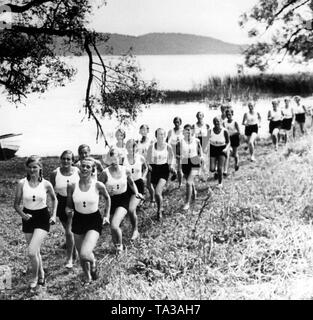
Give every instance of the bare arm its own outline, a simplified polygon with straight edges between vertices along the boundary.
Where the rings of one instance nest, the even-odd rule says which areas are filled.
[[[247,116],[247,113],[245,113],[243,117],[242,125],[245,125]]]
[[[239,135],[240,133],[240,129],[238,124],[236,120],[235,122],[235,127],[238,133]]]
[[[131,176],[131,174],[129,170],[126,170],[127,178],[127,182],[129,186],[135,195],[136,197],[141,199],[143,198],[141,194],[139,193],[138,192],[137,186],[136,185],[133,180]]]
[[[27,220],[31,218],[31,215],[27,214],[24,213],[21,208],[20,205],[22,201],[23,193],[23,185],[24,183],[21,179],[18,183],[16,190],[14,204],[14,208],[18,214],[23,218],[21,219]]]
[[[73,211],[74,207],[72,195],[73,195],[75,185],[73,184],[67,186],[67,199],[65,211],[68,217],[72,217],[73,215]]]
[[[46,190],[51,199],[52,205],[52,215],[50,219],[50,223],[55,223],[56,219],[56,214],[58,202],[57,198],[52,185],[49,181],[45,181],[45,184]]]
[[[174,156],[174,154],[171,146],[169,145],[167,145],[168,155],[168,160],[170,168],[171,171],[175,171],[173,164]]]
[[[224,134],[226,145],[226,146],[223,151],[225,152],[229,149],[230,145],[230,141],[228,131],[226,130],[224,130]]]
[[[53,187],[55,187],[56,182],[55,181],[56,175],[56,171],[55,169],[52,173],[51,171],[50,178],[51,179],[49,179]]]
[[[151,144],[148,149],[147,154],[147,162],[149,170],[151,170],[152,158],[152,152],[153,144]]]
[[[142,177],[145,179],[147,175],[148,171],[148,166],[146,161],[144,157],[142,156],[140,156],[142,164]]]
[[[105,201],[104,215],[103,218],[103,224],[110,223],[110,215],[111,203],[111,199],[107,190],[104,184],[103,183],[98,181],[96,184],[97,189],[99,190],[99,194],[100,194],[104,197]]]

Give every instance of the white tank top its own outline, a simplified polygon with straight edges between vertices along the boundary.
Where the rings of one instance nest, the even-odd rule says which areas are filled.
[[[66,197],[67,195],[67,186],[70,184],[77,183],[79,180],[79,173],[78,175],[79,170],[77,167],[73,167],[73,169],[74,171],[72,175],[68,176],[66,176],[62,175],[59,166],[56,170],[55,182],[55,186],[54,188],[56,193],[62,196]]]
[[[181,157],[184,158],[192,158],[197,156],[198,154],[198,139],[194,138],[192,139],[191,139],[190,143],[186,142],[185,139],[182,139],[181,142]]]
[[[97,188],[96,187],[96,181],[93,179],[91,179],[91,184],[89,190],[85,192],[81,190],[79,186],[79,182],[75,183],[74,191],[72,196],[74,205],[76,211],[82,214],[90,214],[95,212],[98,211],[99,199],[99,192]]]
[[[127,157],[127,149],[124,147],[119,147],[115,146],[116,150],[117,150],[120,161],[120,164],[123,164],[123,160],[124,162],[126,155]]]
[[[135,181],[142,178],[142,158],[143,156],[135,153],[134,164],[130,164],[128,160],[128,158],[126,155],[125,162],[125,167],[130,171],[132,179]]]
[[[23,192],[23,198],[22,196],[23,205],[26,209],[33,210],[39,210],[47,207],[47,202],[46,204],[47,196],[47,192],[44,186],[44,179],[41,181],[37,187],[33,188],[29,185],[29,181],[25,178],[24,177]]]
[[[225,121],[224,124],[225,129],[227,130],[230,136],[235,135],[233,134],[238,134],[238,132],[235,125],[236,121],[234,120],[230,121],[232,122]]]
[[[207,137],[207,130],[208,132],[206,125],[207,124],[203,124],[200,128],[196,122],[194,125],[194,132],[196,137]]]
[[[126,168],[125,166],[121,166],[120,168],[121,172],[121,176],[120,178],[116,178],[112,176],[109,170],[109,168],[107,168],[103,171],[105,171],[107,175],[107,180],[105,184],[108,191],[111,197],[112,196],[117,195],[126,192],[127,188],[127,179]]]
[[[272,121],[278,121],[282,120],[282,117],[281,110],[273,111],[275,110],[270,110],[271,120]]]
[[[139,141],[141,140],[139,140],[137,145],[138,153],[145,157],[146,159],[147,155],[147,152],[149,147],[151,143],[151,141],[148,137],[147,140],[143,143]]]
[[[301,105],[296,105],[295,110],[295,114],[300,114],[305,113],[305,111],[303,105],[304,104],[299,104]]]
[[[246,118],[246,123],[247,127],[249,125],[253,125],[258,124],[258,116],[257,112],[254,112],[254,114],[252,114],[249,112],[247,112],[246,115],[247,115]]]
[[[177,132],[173,131],[175,130],[173,129],[170,130],[171,133],[170,138],[168,142],[168,143],[172,145],[176,145],[183,137],[183,134],[181,130],[180,130]]]
[[[282,111],[283,117],[284,119],[288,119],[292,118],[292,109],[290,106],[287,108],[283,108]]]
[[[216,134],[212,127],[210,139],[210,144],[214,146],[222,146],[226,145],[225,135],[224,133],[225,129],[223,128],[221,128],[221,130],[219,134]]]
[[[152,163],[155,164],[160,165],[168,163],[168,145],[169,144],[165,143],[165,146],[163,150],[157,150],[155,147],[156,142],[155,144],[154,142],[152,149]]]

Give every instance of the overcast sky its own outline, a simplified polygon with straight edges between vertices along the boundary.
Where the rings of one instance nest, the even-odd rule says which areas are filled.
[[[110,33],[116,33],[139,36],[140,35],[153,32],[169,32],[193,34],[213,37],[225,41],[235,43],[248,43],[248,38],[246,34],[239,26],[238,21],[240,14],[252,8],[259,1],[255,0],[107,0],[107,5],[102,7],[96,11],[93,17],[92,26],[95,30]]]

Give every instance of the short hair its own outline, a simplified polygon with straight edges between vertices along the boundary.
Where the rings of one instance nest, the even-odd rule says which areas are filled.
[[[146,128],[148,132],[149,130],[149,126],[146,124],[142,124],[139,129],[142,130],[140,129]]]
[[[123,139],[127,138],[126,137],[126,133],[124,129],[120,128],[116,130],[115,135],[119,132],[120,133],[123,135]]]
[[[204,113],[200,111],[199,110],[196,114],[197,119],[199,115],[202,114],[204,117]]]
[[[70,154],[71,155],[71,159],[73,163],[75,160],[73,152],[70,150],[67,150],[63,151],[60,157],[61,160],[65,154]]]
[[[165,130],[163,128],[159,128],[155,130],[155,137],[157,137],[157,135],[158,131],[162,130],[165,134]]]
[[[184,130],[189,129],[190,129],[193,127],[189,124],[185,124],[183,128]]]
[[[43,167],[42,162],[42,160],[40,156],[34,155],[32,155],[28,157],[25,163],[26,166],[28,167],[30,163],[36,162],[40,167],[39,174],[39,176],[38,181],[41,182],[43,178],[42,167]],[[30,178],[30,176],[28,173],[27,175],[27,179],[29,182]]]
[[[91,157],[86,157],[86,158],[80,161],[80,165],[82,165],[82,162],[87,161],[91,162],[92,164],[92,172],[95,172],[96,165],[95,160]]]
[[[181,125],[182,123],[182,119],[180,117],[176,117],[173,119],[173,123],[174,123],[178,120],[180,123]]]
[[[89,145],[85,144],[81,144],[78,148],[78,154],[81,154],[81,151],[86,148],[87,148],[87,149],[90,153],[91,150]]]

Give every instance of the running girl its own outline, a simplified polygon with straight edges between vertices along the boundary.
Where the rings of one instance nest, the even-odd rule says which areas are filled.
[[[302,135],[305,133],[305,125],[306,115],[307,111],[305,106],[302,104],[301,103],[301,99],[299,96],[295,96],[294,99],[296,106],[294,110],[295,118],[295,124],[298,124],[299,127]],[[294,126],[293,135],[295,139],[296,133],[296,126]]]
[[[31,264],[32,275],[30,283],[30,289],[33,290],[39,285],[45,285],[45,277],[40,250],[42,244],[48,233],[50,228],[50,224],[54,224],[56,220],[57,199],[51,183],[43,178],[42,167],[42,162],[40,157],[33,155],[26,160],[26,165],[27,177],[20,180],[17,186],[14,204],[14,208],[18,214],[22,217],[22,230],[25,236],[28,246],[28,254]],[[52,215],[50,216],[47,204],[47,194],[51,197]],[[23,203],[23,209],[19,206]]]
[[[74,214],[72,218],[72,232],[74,233],[75,245],[78,251],[81,265],[85,275],[86,282],[97,279],[98,275],[96,260],[93,251],[101,233],[103,224],[109,223],[109,216],[111,200],[103,183],[94,179],[92,175],[96,169],[95,159],[88,157],[80,161],[80,177],[78,181],[68,186],[67,191],[67,203],[66,212],[70,217],[73,213],[72,209],[74,209]],[[104,196],[105,202],[104,215],[102,219],[99,209],[99,203],[100,195]]]
[[[290,100],[289,98],[285,98],[284,100],[285,104],[284,108],[282,110],[282,116],[283,116],[281,128],[281,136],[284,137],[284,142],[287,143],[288,137],[288,131],[289,133],[291,129],[294,121],[294,114],[293,109],[290,105]]]
[[[272,102],[272,110],[269,110],[268,113],[269,127],[269,131],[271,135],[273,144],[276,151],[278,150],[279,131],[281,127],[283,115],[281,110],[278,109],[278,103],[275,99]]]
[[[74,183],[78,182],[79,178],[79,169],[73,165],[74,161],[74,156],[71,150],[66,150],[61,154],[60,159],[60,167],[53,171],[50,176],[50,180],[53,186],[57,196],[58,201],[57,212],[57,216],[60,220],[65,232],[66,242],[67,259],[65,267],[71,269],[73,266],[73,262],[74,250],[76,250],[74,244],[74,236],[71,230],[72,219],[70,216],[68,217],[65,211],[67,199],[67,186]]]
[[[254,110],[254,106],[250,101],[248,104],[249,111],[244,114],[242,123],[245,127],[245,134],[247,138],[248,142],[248,145],[250,153],[250,159],[251,161],[255,161],[254,150],[255,152],[255,141],[257,137],[258,133],[258,130],[260,126],[261,118],[260,114]]]
[[[151,173],[151,182],[155,191],[155,197],[157,205],[157,218],[158,220],[162,219],[163,209],[163,195],[162,197],[163,190],[169,177],[170,171],[175,172],[173,165],[174,155],[171,146],[165,142],[166,134],[164,129],[160,128],[155,131],[155,134],[157,141],[151,145],[148,150],[147,162]]]
[[[201,145],[199,139],[195,138],[192,134],[192,128],[190,124],[185,124],[183,133],[184,137],[178,144],[177,149],[177,153],[179,161],[179,166],[181,166],[182,171],[186,180],[186,201],[183,209],[188,210],[190,206],[191,198],[196,199],[196,191],[194,182],[194,178],[199,172],[200,167],[203,160],[203,154]]]

